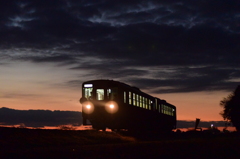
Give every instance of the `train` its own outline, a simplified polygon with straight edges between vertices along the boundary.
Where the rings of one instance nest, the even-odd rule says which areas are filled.
[[[122,130],[129,131],[149,131],[170,132],[174,129],[176,129],[176,106],[173,105],[163,100],[143,92],[138,88],[118,81],[101,79],[99,80],[93,80],[87,81],[82,83],[82,97],[80,98],[80,102],[82,105],[82,113],[83,125],[87,125],[91,124],[93,129],[105,131],[107,128],[113,131],[118,131]]]

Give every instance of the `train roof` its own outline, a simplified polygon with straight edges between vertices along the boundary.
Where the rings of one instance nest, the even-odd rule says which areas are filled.
[[[105,82],[103,81],[115,83],[128,87],[135,89],[142,92],[138,87],[128,85],[128,84],[118,81],[106,79],[100,79],[96,80],[90,80],[83,83],[96,82],[101,82],[99,81]]]

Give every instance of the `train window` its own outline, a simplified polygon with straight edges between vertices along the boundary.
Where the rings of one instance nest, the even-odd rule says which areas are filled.
[[[136,97],[136,101],[138,102],[136,102],[138,107],[139,105],[139,95],[137,93]]]
[[[139,96],[140,107],[142,107],[142,96]]]
[[[142,107],[145,108],[145,99],[146,98],[142,97]]]
[[[99,100],[104,100],[104,89],[96,89],[96,99]]]
[[[110,88],[112,89],[107,89],[107,98],[111,100],[113,100],[117,98],[117,92],[118,94],[117,90],[118,92],[117,88]]]
[[[126,92],[124,90],[124,103],[126,103]]]
[[[155,104],[154,102],[155,110],[156,111],[158,111],[158,102],[156,98],[155,99]]]
[[[148,99],[146,97],[145,100],[146,109],[148,109]]]
[[[131,92],[129,92],[129,104],[132,104],[132,101]]]
[[[92,97],[92,92],[93,88],[84,88],[84,97],[88,99],[91,97]]]
[[[111,93],[112,92],[111,89],[107,89],[107,98],[110,99]]]
[[[142,97],[142,107],[145,108],[145,99],[146,98]]]
[[[135,93],[133,93],[133,103],[134,107],[136,104],[135,97]]]
[[[174,108],[172,108],[166,105],[162,104],[161,107],[161,111],[162,113],[167,115],[174,116]]]
[[[118,89],[116,88],[112,88],[112,95],[111,99],[113,100],[117,99],[118,93]]]
[[[151,104],[152,102],[149,98],[149,110],[151,110]]]

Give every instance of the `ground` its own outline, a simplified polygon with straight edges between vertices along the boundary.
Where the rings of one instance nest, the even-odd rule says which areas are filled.
[[[240,145],[240,136],[236,133],[223,134],[181,133],[173,133],[169,135],[145,134],[130,134],[126,132],[122,133],[89,131],[61,130],[22,129],[17,128],[0,128],[0,154],[1,158],[78,158],[102,158],[106,159],[111,158],[157,158],[161,157],[168,158],[213,158],[240,158],[240,153],[239,149]]]

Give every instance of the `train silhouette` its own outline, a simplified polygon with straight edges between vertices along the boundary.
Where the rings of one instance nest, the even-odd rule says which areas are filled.
[[[125,130],[132,131],[150,131],[169,132],[176,128],[176,107],[173,105],[165,101],[142,92],[139,88],[131,86],[121,82],[112,80],[90,80],[92,81],[87,81],[82,84],[82,97],[80,98],[80,102],[82,105],[82,109],[83,125],[87,125],[89,120],[92,125],[93,129],[100,130],[105,130],[107,127],[113,131]]]

